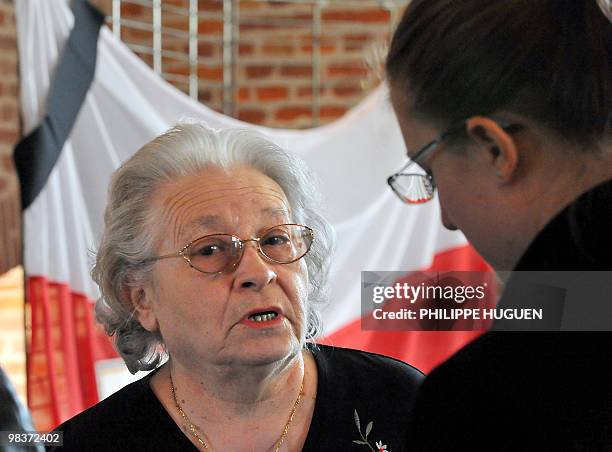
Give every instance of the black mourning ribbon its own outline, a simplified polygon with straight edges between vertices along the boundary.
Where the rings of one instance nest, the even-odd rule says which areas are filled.
[[[47,113],[39,126],[17,144],[13,153],[13,157],[20,183],[22,210],[27,209],[43,189],[65,143],[69,136],[94,77],[97,54],[97,45],[100,28],[104,21],[104,15],[85,0],[74,0],[73,11],[75,20],[53,80],[50,87],[47,103]]]

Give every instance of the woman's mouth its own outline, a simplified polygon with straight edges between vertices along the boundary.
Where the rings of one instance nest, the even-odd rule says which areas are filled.
[[[251,314],[244,318],[244,319],[241,323],[247,326],[255,328],[260,327],[264,328],[271,327],[281,324],[284,318],[281,312],[274,310],[268,309],[264,309],[264,310],[251,313]]]
[[[278,315],[276,312],[272,311],[264,311],[266,312],[257,313],[249,316],[248,319],[255,322],[265,322],[270,321],[276,318]]]

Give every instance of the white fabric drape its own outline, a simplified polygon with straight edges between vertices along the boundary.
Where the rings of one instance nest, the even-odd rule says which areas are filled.
[[[104,26],[100,34],[97,69],[94,81],[71,135],[43,191],[25,213],[25,264],[28,275],[42,275],[52,280],[69,284],[72,289],[95,299],[98,292],[89,276],[93,252],[102,229],[108,181],[114,169],[140,147],[183,117],[199,118],[216,127],[252,126],[218,113],[191,99],[161,79]],[[389,103],[386,87],[382,86],[346,115],[330,125],[302,131],[256,127],[280,145],[304,158],[320,178],[325,204],[322,208],[335,227],[338,239],[331,280],[331,301],[324,314],[325,331],[329,333],[360,316],[360,272],[364,270],[408,270],[426,267],[437,252],[465,244],[465,239],[460,233],[447,231],[440,224],[437,202],[416,206],[405,206],[389,191],[385,178],[405,162],[405,150],[396,121]],[[26,133],[35,127],[44,114],[45,100],[54,69],[73,22],[68,0],[16,0],[21,84],[22,113]]]

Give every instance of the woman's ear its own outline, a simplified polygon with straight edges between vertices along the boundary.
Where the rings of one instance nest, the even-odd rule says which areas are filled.
[[[466,131],[471,138],[487,150],[487,160],[496,178],[502,183],[508,183],[515,177],[519,161],[519,154],[518,149],[513,137],[498,124],[490,118],[481,116],[474,116],[466,121]]]
[[[142,284],[124,288],[124,293],[126,297],[131,304],[135,312],[135,316],[145,329],[151,332],[157,331],[159,327],[155,311],[153,300],[153,290],[144,284]]]

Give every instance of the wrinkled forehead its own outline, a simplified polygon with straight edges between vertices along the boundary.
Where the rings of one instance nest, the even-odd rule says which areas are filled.
[[[198,235],[213,233],[253,234],[266,227],[291,221],[292,213],[287,197],[281,187],[273,180],[256,169],[242,166],[224,170],[217,168],[209,168],[190,176],[181,177],[162,186],[157,189],[152,202],[153,219],[155,227],[161,229],[166,236],[163,240],[170,239],[175,243],[180,243],[194,239]]]

